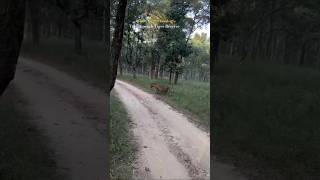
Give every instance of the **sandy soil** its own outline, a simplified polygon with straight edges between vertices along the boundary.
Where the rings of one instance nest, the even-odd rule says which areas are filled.
[[[58,171],[63,174],[69,179],[74,180],[101,180],[107,178],[107,163],[108,141],[106,135],[106,96],[102,91],[69,76],[48,66],[20,58],[14,83],[18,90],[28,102],[28,109],[33,113],[35,117],[34,121],[37,126],[44,131],[51,141],[49,144],[56,154],[54,158],[56,159],[58,167]]]
[[[136,178],[141,179],[210,179],[210,139],[209,135],[199,129],[182,114],[176,111],[171,107],[165,103],[157,99],[150,94],[145,92],[140,89],[122,81],[117,80],[115,88],[118,95],[124,104],[134,124],[134,134],[137,138],[138,143],[140,147],[138,161],[136,166],[137,170],[135,173]]]

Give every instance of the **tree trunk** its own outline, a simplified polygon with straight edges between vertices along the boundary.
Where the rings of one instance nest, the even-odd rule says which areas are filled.
[[[158,79],[158,70],[157,66],[154,66],[154,68],[153,75],[154,79]]]
[[[210,51],[213,52],[213,56],[211,64],[210,63],[211,68],[211,72],[212,74],[214,73],[215,65],[218,60],[219,49],[220,43],[220,32],[216,30],[219,29],[219,24],[217,24],[215,20],[214,22],[210,24],[210,28],[213,29],[213,34],[210,39],[213,43],[213,46],[210,46]],[[221,16],[223,1],[212,1],[214,2],[210,3],[210,9],[212,9],[211,13],[209,14],[211,15],[213,20],[219,19],[217,18],[220,16]]]
[[[107,23],[109,20],[107,16],[108,13],[106,9],[103,11],[103,16],[102,31],[102,38],[103,42],[106,42],[107,33],[106,29],[107,25]]]
[[[59,14],[59,21],[57,25],[58,27],[58,37],[61,38],[63,33],[63,18],[61,14]]]
[[[122,63],[123,59],[123,56],[121,55],[120,57],[119,64],[120,76],[123,76],[123,61]]]
[[[300,58],[299,63],[300,66],[303,66],[305,61],[305,57],[306,47],[306,42],[303,42],[301,50]]]
[[[0,35],[1,33],[0,40],[0,95],[2,95],[4,91],[10,82],[14,77],[16,65],[19,54],[24,32],[25,8],[25,0],[2,0],[0,3]]]
[[[274,33],[272,30],[274,26],[274,19],[272,14],[269,19],[269,28],[268,28],[270,33],[268,33],[268,38],[266,44],[267,48],[266,46],[266,56],[265,56],[269,62],[272,61],[272,56],[273,50],[272,52],[273,48],[272,50],[273,47]],[[274,1],[270,1],[270,8],[271,10],[274,9],[275,3]]]
[[[40,19],[39,21],[40,11],[39,2],[38,2],[35,0],[30,0],[28,6],[30,13],[31,20],[32,34],[33,43],[34,45],[38,45],[40,40]]]
[[[229,55],[232,56],[234,52],[234,42],[232,39],[230,46]]]
[[[258,59],[257,56],[258,54],[259,44],[261,40],[261,29],[260,27],[257,31],[254,42],[253,41],[253,45],[252,58],[254,61]]]
[[[121,52],[123,38],[124,26],[125,18],[126,14],[127,0],[122,0],[121,2],[120,0],[117,8],[116,21],[115,28],[113,36],[113,38],[111,46],[111,57],[113,61],[112,67],[113,65],[112,72],[112,80],[110,86],[110,92],[113,88],[116,80],[117,75],[117,71],[118,63]]]
[[[162,67],[160,70],[161,71],[160,75],[160,79],[163,79],[164,71]]]
[[[179,74],[177,71],[175,74],[174,84],[177,85],[178,82]]]
[[[134,65],[132,68],[133,74],[133,78],[136,79],[136,67]]]
[[[152,69],[152,65],[150,65],[149,72],[149,79],[153,79],[152,74],[153,74]]]
[[[316,62],[316,67],[319,68],[320,60],[320,43],[318,40],[317,45],[317,49]]]
[[[105,25],[105,29],[103,29],[106,33],[103,44],[104,44],[105,50],[105,52],[108,56],[110,53],[110,48],[111,50],[109,43],[110,45],[110,17],[110,1],[104,0],[104,5],[103,9],[105,13],[105,19],[104,17]],[[106,74],[106,84],[107,86],[105,99],[106,105],[105,109],[107,117],[106,115],[106,118],[107,122],[110,122],[110,90],[108,86],[111,84],[111,76],[110,70],[112,70],[111,67],[111,61],[110,57],[106,56],[105,59],[105,68],[107,73]],[[110,179],[110,168],[109,164],[111,163],[106,163],[107,165],[105,168],[105,177],[106,179]],[[105,127],[106,129],[110,129],[110,123],[106,123]],[[106,140],[106,144],[112,144],[111,143],[110,138],[107,138]],[[106,158],[110,159],[110,153],[107,152],[106,154]],[[108,150],[110,146],[108,145],[107,148]]]
[[[74,40],[74,44],[75,52],[79,54],[81,54],[82,50],[82,35],[81,22],[77,21],[73,21],[73,22],[75,29]]]
[[[194,80],[193,79],[193,70],[191,68],[190,73],[190,79]]]
[[[161,78],[160,77],[161,65],[159,61],[157,71],[157,79]]]
[[[143,76],[145,72],[144,71],[144,64],[142,62],[142,68],[141,66],[142,72]]]
[[[169,84],[172,84],[172,71],[170,71],[169,74]]]
[[[220,43],[220,35],[218,32],[214,33],[213,34],[213,46],[209,47],[214,49],[211,50],[213,50],[212,53],[213,51],[213,56],[211,64],[212,68],[211,66],[212,71],[210,72],[214,73],[214,71],[215,65],[218,60],[219,47]]]
[[[47,28],[47,29],[46,33],[47,31],[46,36],[48,38],[51,36],[52,32],[52,27],[51,23],[48,23]]]

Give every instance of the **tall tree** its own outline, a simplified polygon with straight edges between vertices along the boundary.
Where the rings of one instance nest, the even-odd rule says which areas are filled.
[[[173,83],[177,83],[179,78],[183,72],[185,65],[186,57],[190,54],[192,49],[190,40],[194,31],[199,27],[209,22],[209,0],[186,0],[180,1],[164,0],[160,1],[154,0],[128,0],[128,15],[125,22],[125,37],[124,45],[125,63],[126,67],[129,67],[134,76],[137,71],[145,74],[147,68],[150,79],[166,76],[165,71],[169,72],[169,80]]]
[[[311,66],[316,67],[315,64],[319,58],[318,53],[312,50],[317,47],[320,41],[320,14],[318,10],[320,6],[320,1],[304,0],[291,0],[267,1],[259,0],[239,1],[235,0],[221,1],[214,1],[214,11],[213,22],[214,20],[213,34],[214,46],[213,59],[216,59],[219,45],[219,53],[226,55],[230,55],[241,62],[245,60],[270,62],[274,63],[295,64],[301,66]]]
[[[111,52],[112,68],[111,78],[110,91],[112,90],[115,84],[116,79],[117,75],[118,64],[122,47],[123,38],[124,28],[125,18],[126,14],[127,0],[120,0],[117,9],[116,17],[115,26],[113,37],[111,45]]]
[[[83,20],[89,16],[89,11],[95,8],[92,0],[77,0],[73,1],[69,0],[56,0],[55,2],[56,6],[60,8],[68,17],[70,19],[74,26],[74,48],[76,53],[81,54],[82,52],[82,26]]]
[[[15,70],[17,62],[23,37],[24,28],[25,10],[25,0],[2,0],[0,3],[0,35],[1,33],[0,40],[0,95],[2,95],[4,91],[12,79],[14,78]]]
[[[33,40],[34,45],[38,45],[40,41],[40,2],[35,0],[28,0],[27,3],[27,5],[31,19],[32,38]]]
[[[167,17],[175,21],[175,25],[179,28],[165,29],[163,30],[166,42],[168,45],[167,50],[168,48],[167,55],[167,62],[169,69],[170,77],[174,74],[174,79],[173,84],[177,84],[179,76],[183,70],[183,58],[188,56],[191,52],[190,49],[190,45],[186,42],[187,36],[185,29],[189,26],[188,22],[190,23],[189,19],[185,17],[190,10],[192,6],[190,1],[171,1],[170,8],[167,13]],[[172,78],[170,78],[170,82],[172,82]]]

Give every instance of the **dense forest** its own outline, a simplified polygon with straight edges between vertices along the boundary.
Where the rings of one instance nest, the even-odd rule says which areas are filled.
[[[287,64],[319,68],[320,60],[320,55],[319,51],[320,45],[320,37],[319,30],[320,26],[319,1],[314,1],[308,0],[304,1],[298,0],[289,1],[283,0],[273,0],[269,1],[255,0],[242,1],[234,0],[226,1],[214,1],[213,7],[215,18],[213,18],[215,28],[214,29],[216,48],[216,54],[230,58],[234,58],[238,61],[259,61],[276,63],[281,64]]]
[[[37,45],[41,43],[41,38],[45,39],[53,37],[60,38],[69,38],[74,40],[74,51],[80,55],[83,51],[82,47],[83,39],[87,39],[104,42],[107,31],[105,27],[108,21],[106,18],[106,13],[105,2],[97,0],[91,1],[84,0],[74,1],[53,1],[49,0],[40,2],[32,0],[27,0],[27,8],[25,26],[26,29],[25,34],[25,38],[32,38],[33,43]]]
[[[319,142],[319,116],[320,88],[319,84],[320,76],[320,55],[319,51],[320,45],[320,16],[319,12],[320,2],[309,0],[271,0],[267,1],[259,0],[217,0],[212,3],[213,22],[212,26],[213,52],[212,67],[211,85],[213,92],[212,100],[213,136],[214,141],[213,150],[219,160],[226,161],[235,165],[251,179],[282,180],[319,179],[320,158],[318,153],[320,149]]]
[[[84,47],[84,45],[88,41],[102,42],[98,45],[99,49],[103,49],[105,56],[104,62],[108,62],[106,56],[107,58],[108,45],[110,40],[109,31],[109,11],[107,7],[109,7],[108,1],[98,0],[79,0],[75,1],[65,0],[46,0],[42,1],[28,0],[18,0],[16,1],[5,1],[1,2],[1,7],[3,14],[1,18],[1,27],[2,37],[1,42],[5,42],[11,39],[10,43],[7,44],[3,43],[4,47],[0,46],[3,50],[1,55],[4,61],[1,61],[1,93],[6,86],[6,84],[14,77],[14,71],[23,37],[24,37],[24,44],[27,44],[25,51],[30,52],[31,45],[36,50],[40,50],[45,44],[52,43],[52,40],[56,40],[56,42],[63,42],[72,41],[73,48],[72,52],[82,57],[89,57],[89,50]]]
[[[101,0],[79,0],[75,1],[63,0],[47,0],[43,1],[27,0],[19,3],[12,2],[12,8],[20,8],[20,14],[17,14],[22,21],[25,18],[24,28],[21,20],[17,33],[21,34],[25,28],[24,35],[25,42],[32,42],[31,46],[40,47],[48,41],[54,40],[59,41],[73,41],[73,52],[83,57],[87,57],[88,53],[83,44],[88,41],[102,42],[111,42],[112,49],[111,54],[113,67],[111,72],[118,73],[118,66],[120,75],[123,71],[132,73],[134,77],[137,73],[148,75],[151,79],[156,78],[167,78],[171,82],[176,84],[180,78],[185,80],[190,79],[195,80],[208,81],[210,72],[209,49],[210,45],[209,40],[209,34],[194,34],[197,28],[201,27],[209,23],[209,1],[206,0],[202,1],[141,1],[137,0],[125,1],[116,1],[110,4],[110,12],[106,10],[109,3]],[[177,26],[179,28],[159,28],[160,26]],[[111,22],[111,33],[112,39],[108,35],[108,29]],[[157,28],[145,28],[149,26],[157,26]],[[110,48],[105,45],[105,53]],[[108,18],[111,13],[111,20],[110,24]],[[27,47],[25,51],[30,51]],[[117,75],[113,75],[114,80]],[[115,52],[119,50],[122,52]]]
[[[124,33],[121,57],[119,57],[119,74],[130,73],[135,79],[138,74],[147,76],[151,79],[168,79],[170,83],[178,84],[178,79],[193,80],[208,81],[210,77],[210,61],[209,50],[210,46],[209,39],[209,34],[194,34],[196,29],[209,23],[209,1],[204,0],[194,1],[157,1],[135,0],[128,0],[128,7],[126,11],[127,15],[125,20]],[[116,20],[113,18],[111,24],[114,24]],[[115,11],[111,11],[114,18]]]

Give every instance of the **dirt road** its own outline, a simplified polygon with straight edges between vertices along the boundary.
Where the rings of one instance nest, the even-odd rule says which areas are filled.
[[[199,129],[182,114],[176,111],[163,102],[157,99],[152,95],[141,90],[125,82],[117,80],[115,89],[119,97],[124,104],[134,124],[133,132],[136,137],[140,147],[139,156],[137,164],[137,172],[135,172],[136,178],[143,179],[210,179],[210,144],[209,135]]]
[[[17,91],[29,102],[27,108],[35,117],[34,122],[51,140],[49,144],[56,154],[55,158],[58,164],[58,170],[70,180],[99,180],[106,179],[108,150],[108,140],[106,134],[106,96],[102,91],[83,82],[73,78],[62,72],[43,64],[20,58],[14,83]],[[133,130],[140,146],[139,157],[136,165],[137,171],[134,173],[137,179],[209,179],[210,165],[210,150],[209,135],[196,127],[184,116],[153,96],[131,85],[118,80],[115,87],[116,92],[125,105],[135,125]],[[219,163],[215,163],[213,176],[214,180],[246,180],[233,171],[233,167]]]
[[[67,179],[76,180],[106,180],[108,144],[106,134],[106,95],[101,91],[83,82],[73,78],[62,72],[56,70],[48,66],[20,58],[14,83],[16,88],[28,102],[28,108],[35,116],[34,122],[49,138],[53,142],[48,142],[55,153],[59,172],[65,175]]]

